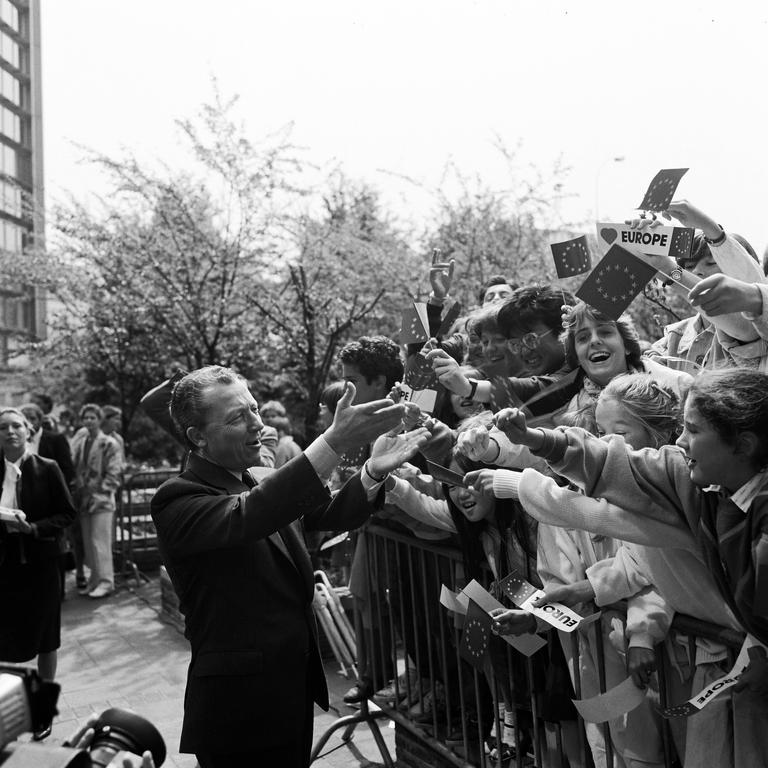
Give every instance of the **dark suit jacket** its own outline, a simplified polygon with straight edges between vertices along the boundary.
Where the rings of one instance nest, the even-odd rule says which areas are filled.
[[[62,532],[75,518],[75,510],[70,494],[58,465],[52,460],[31,454],[22,461],[21,476],[17,488],[19,506],[25,513],[27,521],[37,525],[37,536],[30,534],[9,534],[4,524],[0,523],[0,559],[7,558],[8,562],[31,561],[59,557],[59,539]],[[0,451],[0,484],[4,476],[5,468],[4,457]]]
[[[303,453],[274,472],[251,490],[226,470],[193,454],[184,473],[160,486],[151,503],[152,515],[156,524],[160,551],[180,601],[192,654],[188,675],[181,743],[182,752],[250,751],[306,738],[304,717],[297,717],[297,702],[306,709],[309,697],[327,711],[328,695],[319,652],[312,603],[314,592],[312,566],[302,538],[300,517],[309,528],[340,530],[360,526],[373,510],[357,474],[345,484],[333,501]]]
[[[58,465],[68,486],[71,486],[75,476],[75,472],[69,443],[65,435],[60,433],[43,430],[40,440],[38,449],[38,453],[41,457],[54,460]]]

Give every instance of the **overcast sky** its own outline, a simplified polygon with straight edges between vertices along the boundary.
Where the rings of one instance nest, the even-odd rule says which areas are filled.
[[[564,190],[575,195],[562,213],[569,219],[592,218],[598,200],[602,219],[623,218],[639,203],[653,175],[663,167],[690,167],[677,192],[709,212],[727,228],[745,235],[761,252],[768,242],[766,203],[768,103],[767,94],[768,2],[625,2],[533,0],[391,0],[387,2],[326,0],[41,0],[46,183],[49,203],[67,190],[81,197],[100,182],[78,159],[83,155],[73,142],[114,154],[124,147],[143,158],[161,158],[174,165],[184,163],[174,119],[192,116],[211,95],[211,76],[216,75],[223,93],[241,95],[240,114],[255,139],[293,120],[293,138],[317,164],[340,162],[349,174],[378,186],[392,205],[413,212],[403,203],[414,191],[396,178],[400,173],[434,186],[448,159],[500,186],[506,182],[493,144],[496,134],[511,148],[521,142],[521,159],[547,169],[559,155],[572,169]]]

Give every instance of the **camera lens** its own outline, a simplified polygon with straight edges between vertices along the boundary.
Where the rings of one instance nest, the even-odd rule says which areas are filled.
[[[92,765],[102,768],[108,764],[119,751],[126,751],[140,756],[148,749],[151,753],[156,767],[160,768],[166,758],[166,748],[161,734],[149,721],[133,712],[118,708],[111,708],[103,712],[93,727],[95,732],[90,751]]]

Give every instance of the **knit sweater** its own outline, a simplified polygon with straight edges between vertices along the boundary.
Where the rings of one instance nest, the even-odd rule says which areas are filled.
[[[621,437],[615,436],[599,439],[578,428],[562,430],[548,431],[546,448],[538,453],[546,458],[552,469],[583,489],[587,495],[602,498],[614,505],[611,526],[596,525],[600,532],[610,535],[609,530],[627,524],[621,538],[631,541],[632,529],[638,529],[639,517],[645,534],[641,543],[664,547],[670,545],[666,535],[672,527],[693,533],[708,570],[712,575],[720,593],[743,628],[763,643],[768,643],[768,471],[754,479],[755,490],[743,515],[718,539],[716,524],[718,516],[733,516],[737,508],[732,498],[721,492],[703,489],[692,483],[682,450],[668,445],[660,449],[629,450]]]

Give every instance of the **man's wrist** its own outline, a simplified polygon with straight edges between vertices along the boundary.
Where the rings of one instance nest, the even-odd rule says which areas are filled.
[[[376,469],[371,466],[372,460],[370,459],[365,462],[363,466],[363,470],[368,477],[375,483],[379,484],[385,481],[389,475],[389,472],[385,472],[382,474],[378,474]]]
[[[441,306],[447,301],[448,295],[442,296],[443,297],[437,296],[433,290],[429,295],[428,299],[428,303]]]

